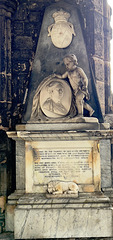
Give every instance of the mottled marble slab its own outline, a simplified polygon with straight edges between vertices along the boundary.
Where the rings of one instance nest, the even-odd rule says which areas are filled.
[[[97,196],[89,197],[88,201],[88,196],[77,199],[70,199],[72,200],[64,199],[47,199],[40,195],[38,198],[38,195],[27,194],[19,200],[18,205],[15,211],[15,239],[35,239],[40,238],[38,239],[49,238],[62,238],[97,237],[108,237],[112,236],[112,210],[108,199],[103,196]]]
[[[89,192],[100,191],[100,160],[99,145],[99,141],[61,141],[59,138],[59,141],[46,142],[44,141],[36,142],[34,141],[30,142],[26,142],[26,193],[33,192],[39,192],[39,193],[47,191],[47,184],[51,181],[69,181],[76,182],[79,186],[79,192]]]

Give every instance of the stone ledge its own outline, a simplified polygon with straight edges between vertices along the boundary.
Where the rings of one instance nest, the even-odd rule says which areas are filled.
[[[67,140],[65,141],[72,140],[78,140],[82,138],[82,140],[88,139],[89,140],[94,140],[98,138],[98,140],[101,139],[112,139],[113,137],[113,130],[86,130],[84,129],[83,131],[69,130],[58,131],[46,130],[41,131],[39,130],[21,130],[17,131],[7,132],[8,137],[13,139],[14,140],[18,141],[22,140],[27,141],[48,141]]]
[[[98,123],[98,120],[95,118],[89,118],[89,122],[84,120],[86,122],[61,122],[57,123],[51,122],[47,123],[33,123],[17,125],[16,128],[17,131],[65,131],[74,130],[78,131],[93,130],[109,130],[110,128],[110,127],[109,123]]]

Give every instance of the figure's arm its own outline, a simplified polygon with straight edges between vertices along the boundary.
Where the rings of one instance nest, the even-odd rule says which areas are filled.
[[[62,75],[59,75],[55,74],[55,76],[59,78],[64,79],[68,77],[68,72],[66,72]]]

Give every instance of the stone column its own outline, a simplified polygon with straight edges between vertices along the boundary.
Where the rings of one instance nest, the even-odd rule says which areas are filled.
[[[12,102],[11,89],[11,18],[12,14],[15,10],[17,5],[17,1],[15,0],[10,0],[8,1],[4,0],[0,0],[0,114],[1,112],[0,119],[1,129],[3,129],[5,127],[10,127],[11,123],[11,116],[10,118],[11,112],[10,114]]]
[[[103,115],[110,113],[111,103],[111,95],[110,74],[110,48],[111,30],[110,23],[111,11],[110,7],[107,2],[107,0],[93,0],[89,1],[85,0],[81,1],[81,0],[76,1],[80,4],[83,15],[83,17],[85,21],[84,29],[87,48],[88,53],[91,60],[91,64],[93,72],[94,80],[96,85],[98,96],[102,111]]]
[[[110,7],[106,2],[105,0],[103,3],[104,20],[104,56],[105,64],[104,62],[105,78],[105,114],[109,114],[110,113],[112,109],[111,110],[112,103],[111,86],[110,69],[110,41],[112,38],[112,30],[110,26],[111,14],[112,14],[111,11],[112,11]]]
[[[104,115],[109,113],[110,112],[111,102],[111,95],[110,76],[110,50],[111,30],[110,24],[111,10],[109,4],[108,6],[107,0],[103,1],[101,1],[93,0],[94,6],[95,6],[94,13],[94,50],[93,54],[94,68],[96,82],[97,90],[103,114]]]

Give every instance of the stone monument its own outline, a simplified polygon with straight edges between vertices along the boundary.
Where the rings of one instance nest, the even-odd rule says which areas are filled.
[[[16,140],[17,152],[16,162],[17,178],[17,191],[9,197],[9,204],[16,199],[18,199],[14,212],[14,227],[15,239],[72,238],[95,237],[112,237],[112,211],[109,198],[104,195],[101,188],[106,188],[111,185],[110,164],[110,144],[111,134],[108,124],[103,123],[103,119],[94,83],[90,73],[88,58],[80,24],[77,9],[73,9],[72,5],[62,1],[52,5],[46,9],[43,21],[32,71],[31,82],[26,103],[26,107],[23,119],[23,123],[17,126],[15,132],[8,132],[8,136]],[[106,160],[107,167],[102,163]],[[67,21],[70,16],[70,22]],[[53,24],[53,16],[55,20]]]

